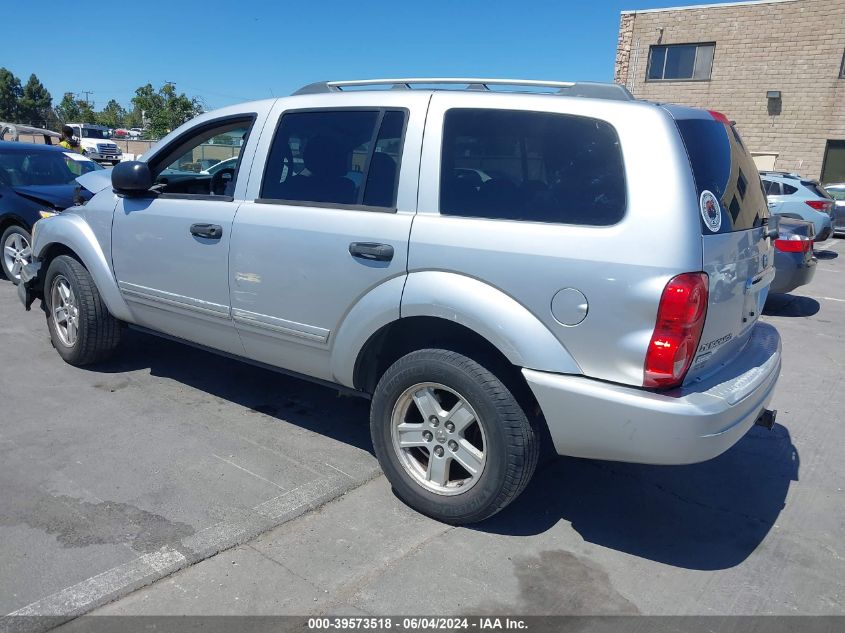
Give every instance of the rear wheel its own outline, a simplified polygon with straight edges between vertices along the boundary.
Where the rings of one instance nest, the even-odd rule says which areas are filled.
[[[539,452],[539,439],[511,391],[490,371],[470,358],[448,350],[429,349],[412,352],[400,359],[384,373],[374,393],[371,412],[371,431],[376,454],[387,477],[399,497],[417,511],[447,523],[460,524],[483,520],[505,507],[522,492],[536,468]]]
[[[47,320],[52,342],[59,355],[69,364],[83,366],[106,360],[118,345],[121,334],[121,324],[108,311],[88,271],[75,259],[65,255],[55,258],[51,263],[45,277],[44,294],[47,311]]]
[[[0,235],[0,247],[2,247],[2,257],[0,257],[0,264],[6,277],[16,285],[20,282],[20,273],[24,265],[30,263],[32,254],[31,249],[31,235],[26,229],[18,225],[11,225]]]

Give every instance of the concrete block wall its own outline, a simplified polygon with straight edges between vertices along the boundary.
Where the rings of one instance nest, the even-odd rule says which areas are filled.
[[[772,0],[765,2],[733,3],[692,8],[622,12],[616,60],[615,80],[629,88],[637,98],[676,103],[721,111],[734,121],[751,152],[777,154],[775,168],[796,171],[808,177],[819,178],[827,140],[845,140],[845,79],[840,78],[845,48],[845,0]],[[716,42],[711,78],[707,81],[646,81],[650,45],[662,44],[700,43]],[[780,114],[770,114],[766,94],[767,90],[781,90]]]

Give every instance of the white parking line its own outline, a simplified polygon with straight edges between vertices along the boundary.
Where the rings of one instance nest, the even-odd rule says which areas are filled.
[[[821,296],[823,297],[818,297],[819,299],[837,302],[841,302],[845,303],[845,299],[835,298],[831,297],[827,297]]]
[[[157,580],[182,568],[189,563],[196,562],[274,527],[283,519],[289,519],[341,495],[356,484],[356,480],[332,464],[324,463],[332,472],[289,490],[275,484],[284,493],[255,506],[238,517],[212,525],[182,540],[180,546],[187,552],[188,556],[172,547],[166,546],[157,551],[143,555],[23,607],[0,618],[0,631],[42,631],[47,626],[57,626],[57,621],[45,622],[36,617],[19,621],[18,616],[57,617],[67,621]],[[274,483],[219,456],[214,457],[269,483]]]
[[[238,465],[238,464],[214,454],[212,454],[213,457],[230,465],[257,478],[258,479],[268,483],[283,491],[287,491],[287,489],[282,486],[251,471]]]
[[[133,560],[106,571],[15,611],[0,619],[0,630],[5,629],[3,620],[17,616],[59,616],[71,618],[87,610],[89,606],[103,603],[105,599],[120,592],[143,585],[145,580],[155,579],[173,571],[186,561],[185,555],[174,549],[166,546],[155,552],[145,554]]]

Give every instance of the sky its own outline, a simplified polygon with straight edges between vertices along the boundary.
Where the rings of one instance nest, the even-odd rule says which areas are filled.
[[[412,2],[375,0],[239,0],[148,0],[141,2],[43,0],[28,7],[38,11],[6,23],[0,43],[0,66],[5,66],[25,82],[34,72],[58,103],[66,91],[87,97],[99,110],[112,98],[127,108],[136,88],[150,82],[155,87],[174,81],[177,91],[199,97],[207,110],[252,99],[286,96],[303,85],[319,80],[425,76],[467,76],[578,81],[612,81],[620,11],[708,3],[704,1],[654,0],[521,0],[465,0]],[[53,22],[56,28],[46,29],[26,17]]]

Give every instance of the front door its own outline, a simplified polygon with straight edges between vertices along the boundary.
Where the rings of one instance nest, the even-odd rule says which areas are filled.
[[[267,154],[266,165],[261,170],[257,160],[253,171],[264,174],[262,183],[251,183],[248,199],[239,209],[233,231],[230,265],[230,279],[233,317],[249,358],[327,380],[334,380],[329,366],[334,337],[354,304],[375,290],[398,319],[402,287],[407,270],[407,252],[410,229],[416,207],[417,175],[427,95],[392,95],[382,95],[379,106],[340,109],[319,106],[322,97],[314,96],[315,107],[283,112],[277,127],[272,115],[265,130],[276,130],[272,138],[262,139],[257,155]]]
[[[157,181],[152,193],[143,197],[124,197],[118,202],[113,221],[113,263],[117,281],[137,324],[183,339],[235,354],[243,354],[243,349],[231,319],[228,282],[228,259],[233,221],[239,204],[234,195],[240,159],[254,116],[232,118],[202,123],[151,157],[150,167]],[[225,166],[215,170],[217,162]]]

